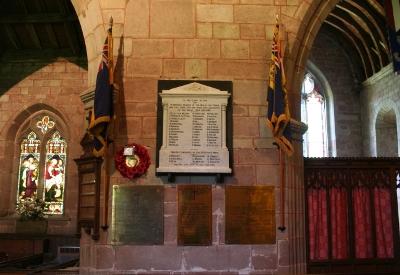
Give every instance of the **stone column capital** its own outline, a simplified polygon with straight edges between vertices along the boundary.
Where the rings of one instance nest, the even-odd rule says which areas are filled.
[[[291,131],[292,136],[292,140],[298,142],[303,142],[303,138],[302,137],[307,130],[308,128],[307,124],[304,123],[295,119],[290,118],[292,119],[290,119],[289,127]]]
[[[92,86],[88,88],[80,94],[81,101],[84,103],[84,109],[87,110],[91,109],[93,107],[94,103],[95,90],[95,86]],[[113,86],[113,100],[115,104],[117,97],[119,91],[119,87],[118,85],[114,83]]]

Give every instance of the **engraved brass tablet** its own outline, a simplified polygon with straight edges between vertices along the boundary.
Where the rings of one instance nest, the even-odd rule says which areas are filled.
[[[226,186],[226,221],[225,244],[274,244],[276,241],[275,212],[274,187],[268,186]]]
[[[135,244],[140,245],[163,244],[164,233],[163,229],[164,225],[163,223],[164,217],[163,211],[164,201],[164,191],[163,186],[131,186],[114,186],[113,191],[113,225],[112,240],[113,244]]]
[[[178,245],[210,245],[212,241],[212,191],[210,185],[180,185],[178,188]]]

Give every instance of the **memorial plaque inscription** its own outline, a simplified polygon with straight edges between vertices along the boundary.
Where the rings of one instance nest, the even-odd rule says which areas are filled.
[[[180,185],[178,188],[178,245],[210,245],[212,240],[212,191],[210,185]]]
[[[156,172],[165,173],[176,172],[185,173],[231,173],[231,169],[229,165],[229,153],[226,143],[226,109],[230,95],[227,91],[223,91],[204,85],[197,83],[192,83],[168,90],[163,90],[160,94],[162,101],[162,126],[162,145],[159,151],[159,160]]]
[[[164,216],[163,211],[164,199],[163,186],[114,186],[113,191],[113,217],[112,226],[113,224],[112,240],[113,244],[135,244],[140,245],[163,244],[164,233],[163,232],[163,222]]]
[[[226,186],[226,223],[225,242],[228,244],[273,244],[276,242],[275,211],[274,187],[266,186]]]

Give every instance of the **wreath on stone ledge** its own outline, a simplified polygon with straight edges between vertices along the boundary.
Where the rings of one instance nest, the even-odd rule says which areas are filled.
[[[149,167],[151,162],[147,149],[143,146],[135,143],[132,143],[127,145],[123,148],[118,151],[117,152],[114,158],[115,162],[115,166],[122,176],[131,179],[138,177],[142,175],[146,172]]]

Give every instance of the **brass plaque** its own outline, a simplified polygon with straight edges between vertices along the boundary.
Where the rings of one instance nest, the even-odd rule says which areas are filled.
[[[212,191],[210,185],[178,185],[178,245],[210,245],[212,241]]]
[[[274,187],[268,186],[226,186],[226,221],[225,244],[274,244],[276,241],[275,214],[275,210]]]
[[[113,208],[112,223],[113,227],[112,234],[112,240],[113,244],[133,244],[142,245],[163,244],[164,234],[163,228],[164,226],[164,191],[163,186],[136,186],[131,185],[127,186],[114,186],[113,191]]]

